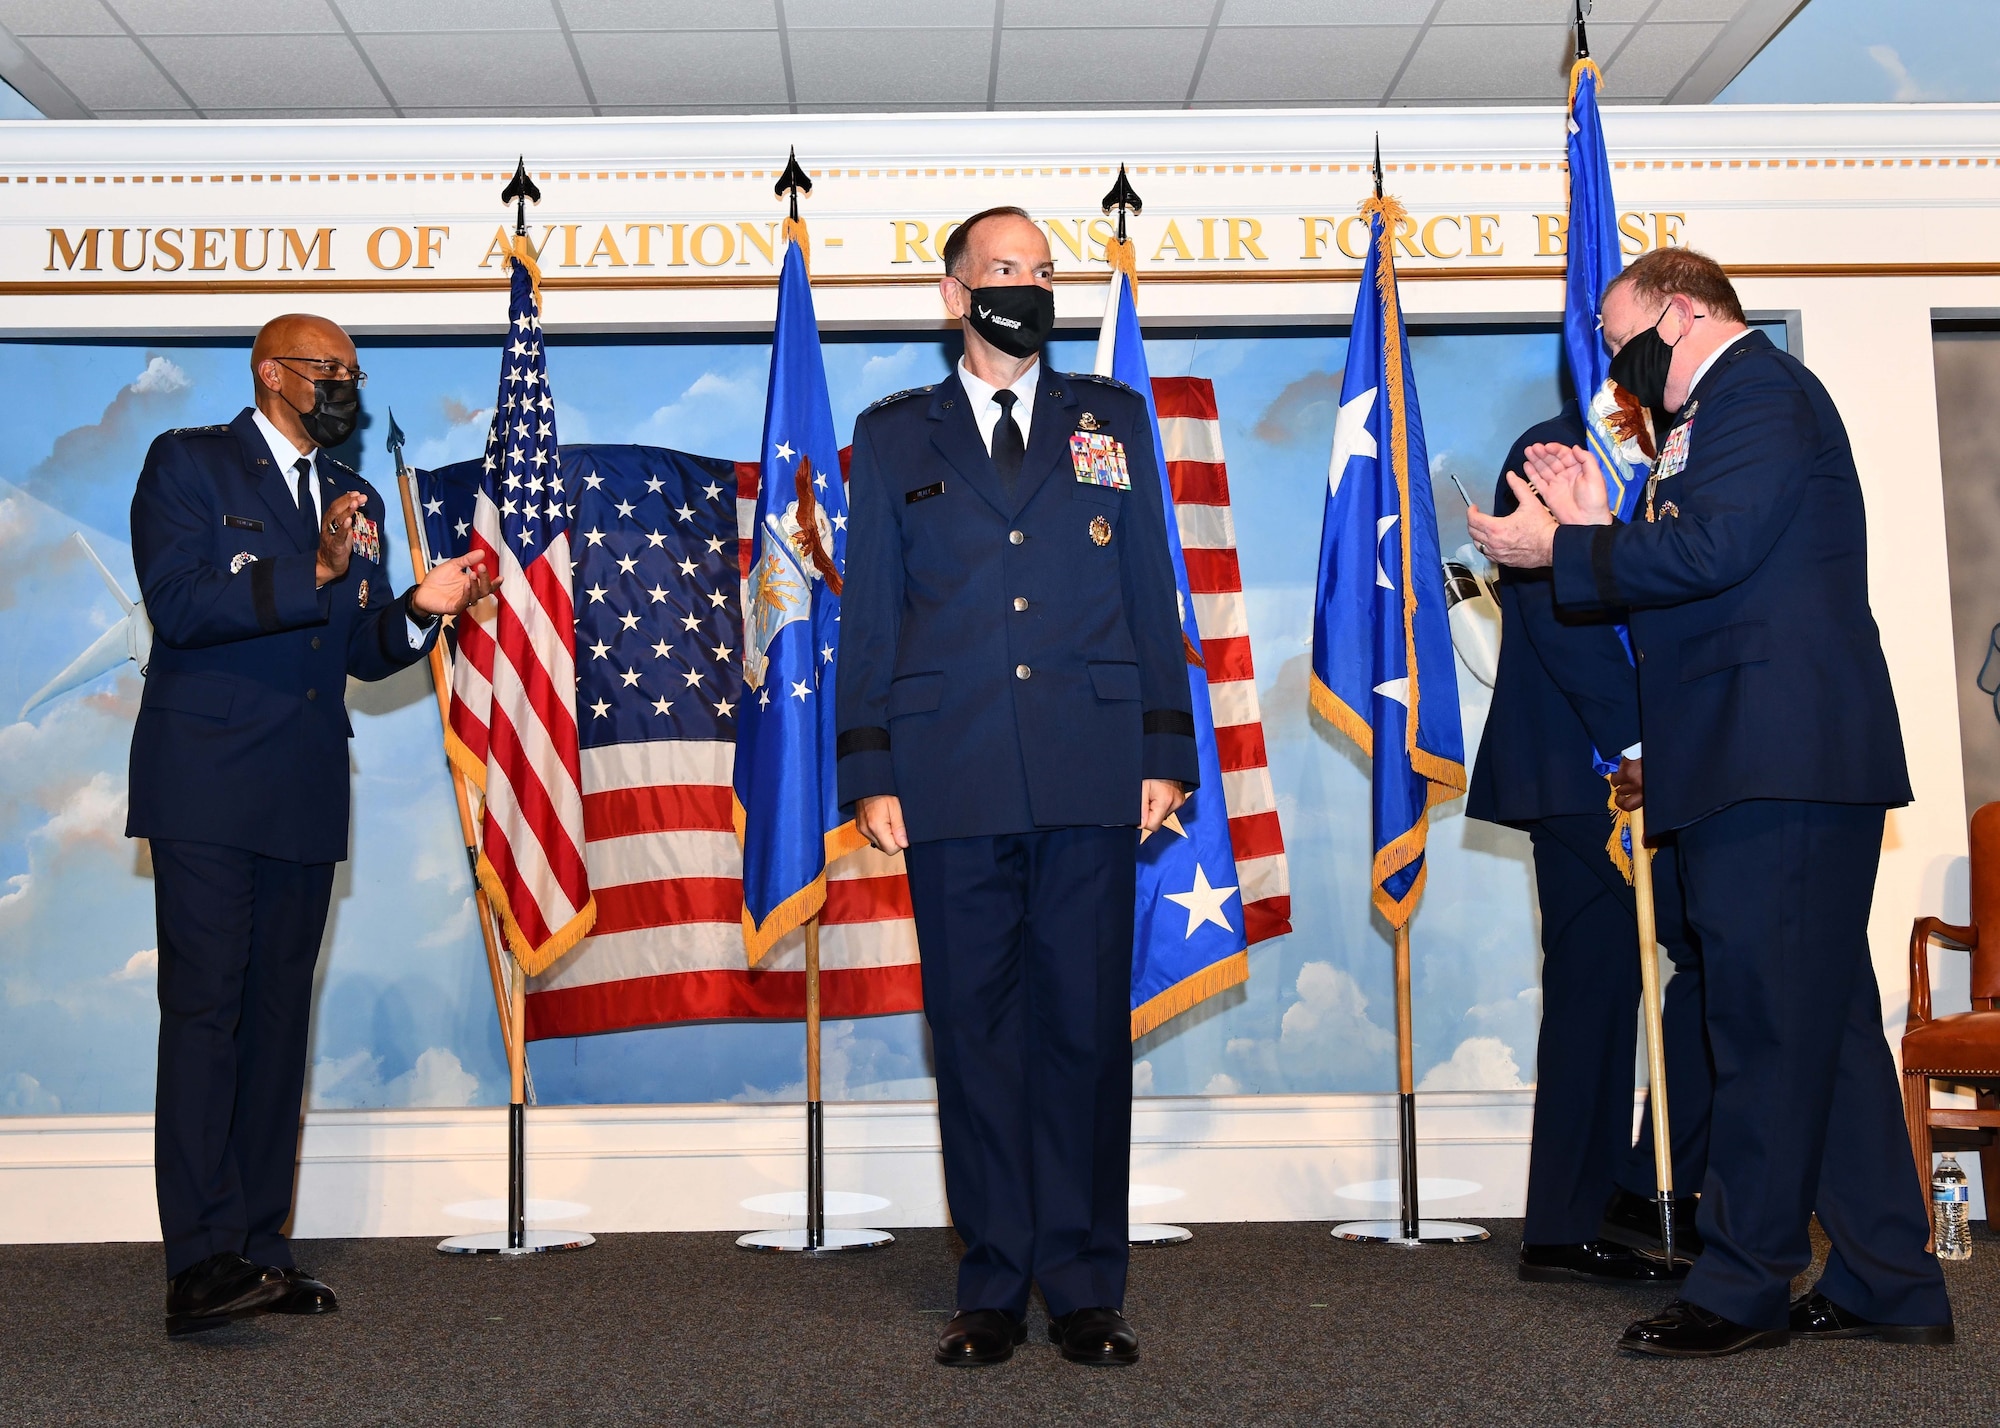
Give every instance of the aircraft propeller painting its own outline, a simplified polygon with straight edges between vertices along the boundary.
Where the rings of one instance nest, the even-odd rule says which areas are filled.
[[[73,532],[70,538],[88,556],[125,615],[99,636],[88,648],[30,698],[21,709],[19,717],[23,719],[38,706],[132,660],[144,669],[150,652],[152,629],[143,604],[129,599],[118,582],[80,532]]]

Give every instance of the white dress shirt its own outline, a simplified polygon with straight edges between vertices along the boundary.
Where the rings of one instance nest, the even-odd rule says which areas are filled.
[[[992,398],[999,389],[974,376],[961,358],[958,368],[958,376],[967,394],[982,441],[990,455],[994,431],[1001,413],[1001,406]],[[1034,387],[1041,371],[1039,356],[1009,388],[1018,398],[1013,409],[1014,420],[1021,433],[1024,452],[1030,433],[1034,403]]]
[[[319,526],[324,510],[324,503],[316,457],[318,453],[301,452],[258,407],[252,407],[253,420],[269,446],[274,461],[282,470],[288,491],[297,503],[297,461],[302,457],[312,460],[313,479],[308,484],[314,506],[315,529]],[[408,645],[412,650],[422,648],[426,632],[406,616],[405,623]]]

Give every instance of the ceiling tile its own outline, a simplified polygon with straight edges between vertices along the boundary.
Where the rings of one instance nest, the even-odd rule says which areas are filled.
[[[1346,0],[1335,9],[1325,0],[1226,0],[1220,23],[1223,27],[1279,25],[1325,26],[1338,25],[1420,25],[1429,18],[1436,0]]]
[[[1007,0],[1004,16],[1004,29],[1109,27],[1129,25],[1152,27],[1189,26],[1207,28],[1216,7],[1216,0],[1096,0],[1088,5],[1079,5],[1070,0]]]
[[[445,35],[370,35],[361,39],[371,60],[400,108],[484,106],[482,112],[528,112],[532,106],[519,102],[527,95],[538,105],[588,104],[567,46],[559,33],[469,32]]]
[[[338,108],[334,107],[316,107],[308,109],[204,107],[204,112],[211,118],[234,119],[265,119],[284,120],[354,118],[389,119],[396,117],[395,111],[387,106]]]
[[[1574,17],[1574,0],[1443,0],[1431,22],[1435,25],[1469,24],[1496,25],[1531,24],[1551,24],[1567,26]]]
[[[1221,101],[1244,105],[1290,102],[1324,104],[1377,103],[1405,53],[1420,31],[1413,26],[1340,29],[1243,28],[1217,31],[1195,97],[1197,101]]]
[[[1706,21],[1724,23],[1734,20],[1749,7],[1750,0],[1659,0],[1658,5],[1647,18],[1650,23]],[[1626,0],[1628,7],[1637,0]]]
[[[562,105],[540,106],[508,103],[504,104],[425,106],[404,106],[405,117],[414,118],[467,118],[514,117],[525,118],[548,117],[592,117],[593,111],[588,105]]]
[[[994,22],[996,0],[785,0],[785,23],[789,29],[886,27],[903,28],[958,27],[984,28],[990,32]]]
[[[109,121],[196,121],[196,114],[190,109],[184,107],[176,109],[135,109],[129,110],[105,108],[94,111],[97,118]]]
[[[135,42],[125,37],[44,37],[25,41],[24,46],[88,108],[96,110],[113,105],[172,108],[184,102]]]
[[[786,104],[786,89],[777,31],[760,31],[601,34],[582,32],[574,37],[597,99],[604,105]]]
[[[416,0],[328,0],[338,8],[352,28],[359,32],[454,32],[464,39],[495,30],[560,29],[551,0]]]
[[[351,43],[342,35],[239,35],[223,46],[199,37],[160,36],[147,41],[156,58],[202,109],[221,106],[311,108],[386,102]]]
[[[562,12],[572,31],[616,29],[641,31],[695,29],[776,29],[777,23],[775,0],[561,0]]]
[[[1566,95],[1571,39],[1564,25],[1500,27],[1433,27],[1424,36],[1390,99],[1395,103],[1432,99],[1493,100],[1545,100],[1560,103]]]
[[[713,114],[728,115],[751,114],[771,114],[774,106],[768,104],[705,104],[615,105],[601,105],[602,113],[609,116],[640,117]]]
[[[916,104],[845,104],[839,103],[807,104],[801,103],[798,107],[800,113],[864,113],[883,112],[916,113],[985,111],[985,103],[940,102]]]
[[[1637,94],[1668,95],[1695,65],[1724,28],[1720,23],[1649,25],[1640,27],[1617,53],[1605,70],[1607,89],[1615,88]]]
[[[790,34],[791,61],[797,95],[800,103],[887,103],[974,102],[985,103],[992,48],[991,30],[792,30]],[[1004,60],[1001,84],[1006,85]]]
[[[1007,31],[1003,34],[996,97],[1000,104],[1040,102],[1073,107],[1096,106],[1121,102],[1177,105],[1184,101],[1207,32],[1199,29],[1129,29],[1100,31],[1072,30]]]
[[[0,23],[18,37],[45,35],[94,34],[122,34],[113,17],[95,0],[0,0]]]
[[[323,0],[110,0],[110,6],[138,34],[275,34],[323,32],[340,33],[340,27]]]

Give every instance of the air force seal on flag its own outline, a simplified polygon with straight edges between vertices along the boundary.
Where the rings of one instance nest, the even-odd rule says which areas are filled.
[[[745,682],[750,689],[761,689],[767,678],[770,645],[787,625],[811,617],[811,581],[828,578],[836,595],[841,587],[829,553],[833,543],[833,525],[814,498],[809,458],[801,458],[798,482],[799,498],[787,505],[782,516],[767,511],[762,554],[749,582],[750,603],[746,621]]]

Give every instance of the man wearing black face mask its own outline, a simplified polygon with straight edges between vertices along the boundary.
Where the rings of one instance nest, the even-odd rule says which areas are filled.
[[[383,500],[367,482],[320,450],[353,434],[362,377],[348,336],[327,319],[292,314],[265,325],[251,350],[256,403],[227,425],[171,431],[152,443],[131,506],[132,553],[154,638],[132,745],[127,836],[150,840],[158,929],[160,1032],[156,1098],[156,1187],[166,1255],[168,1333],[178,1337],[258,1312],[325,1314],[337,1308],[333,1292],[294,1263],[284,1229],[291,1216],[312,981],[337,864],[348,844],[347,678],[378,680],[425,658],[442,616],[457,613],[490,591],[478,556],[444,562],[398,599],[389,588]]]
[[[1023,1340],[1031,1286],[1039,1283],[1050,1314],[1049,1336],[1072,1362],[1125,1365],[1138,1357],[1137,1339],[1124,1317],[1131,1100],[1130,995],[1136,843],[1159,830],[1198,779],[1187,669],[1149,415],[1140,395],[1108,378],[1046,371],[1039,352],[1054,323],[1048,239],[1021,209],[975,214],[946,241],[941,296],[964,330],[965,357],[947,381],[883,399],[857,420],[850,486],[851,515],[837,684],[840,797],[878,851],[906,856],[936,1066],[947,1194],[963,1242],[955,1315],[937,1343],[936,1360],[957,1366],[999,1363]]]
[[[1747,326],[1732,284],[1712,259],[1670,248],[1637,258],[1605,292],[1602,322],[1617,374],[1643,402],[1672,412],[1639,521],[1612,521],[1601,474],[1587,451],[1558,444],[1529,448],[1514,515],[1468,517],[1475,540],[1505,565],[1552,568],[1556,601],[1573,609],[1627,607],[1640,685],[1645,774],[1628,779],[1627,796],[1643,799],[1650,832],[1677,831],[1686,920],[1702,946],[1707,1022],[1715,1072],[1708,1167],[1697,1221],[1706,1244],[1677,1301],[1627,1329],[1621,1348],[1670,1356],[1715,1356],[1803,1337],[1950,1343],[1953,1322],[1906,1133],[1867,932],[1887,809],[1911,801],[1893,690],[1868,600],[1865,519],[1860,481],[1838,410],[1813,373]],[[1815,1290],[1788,1306],[1789,1283],[1810,1264],[1809,1222],[1816,1214],[1832,1245]]]

